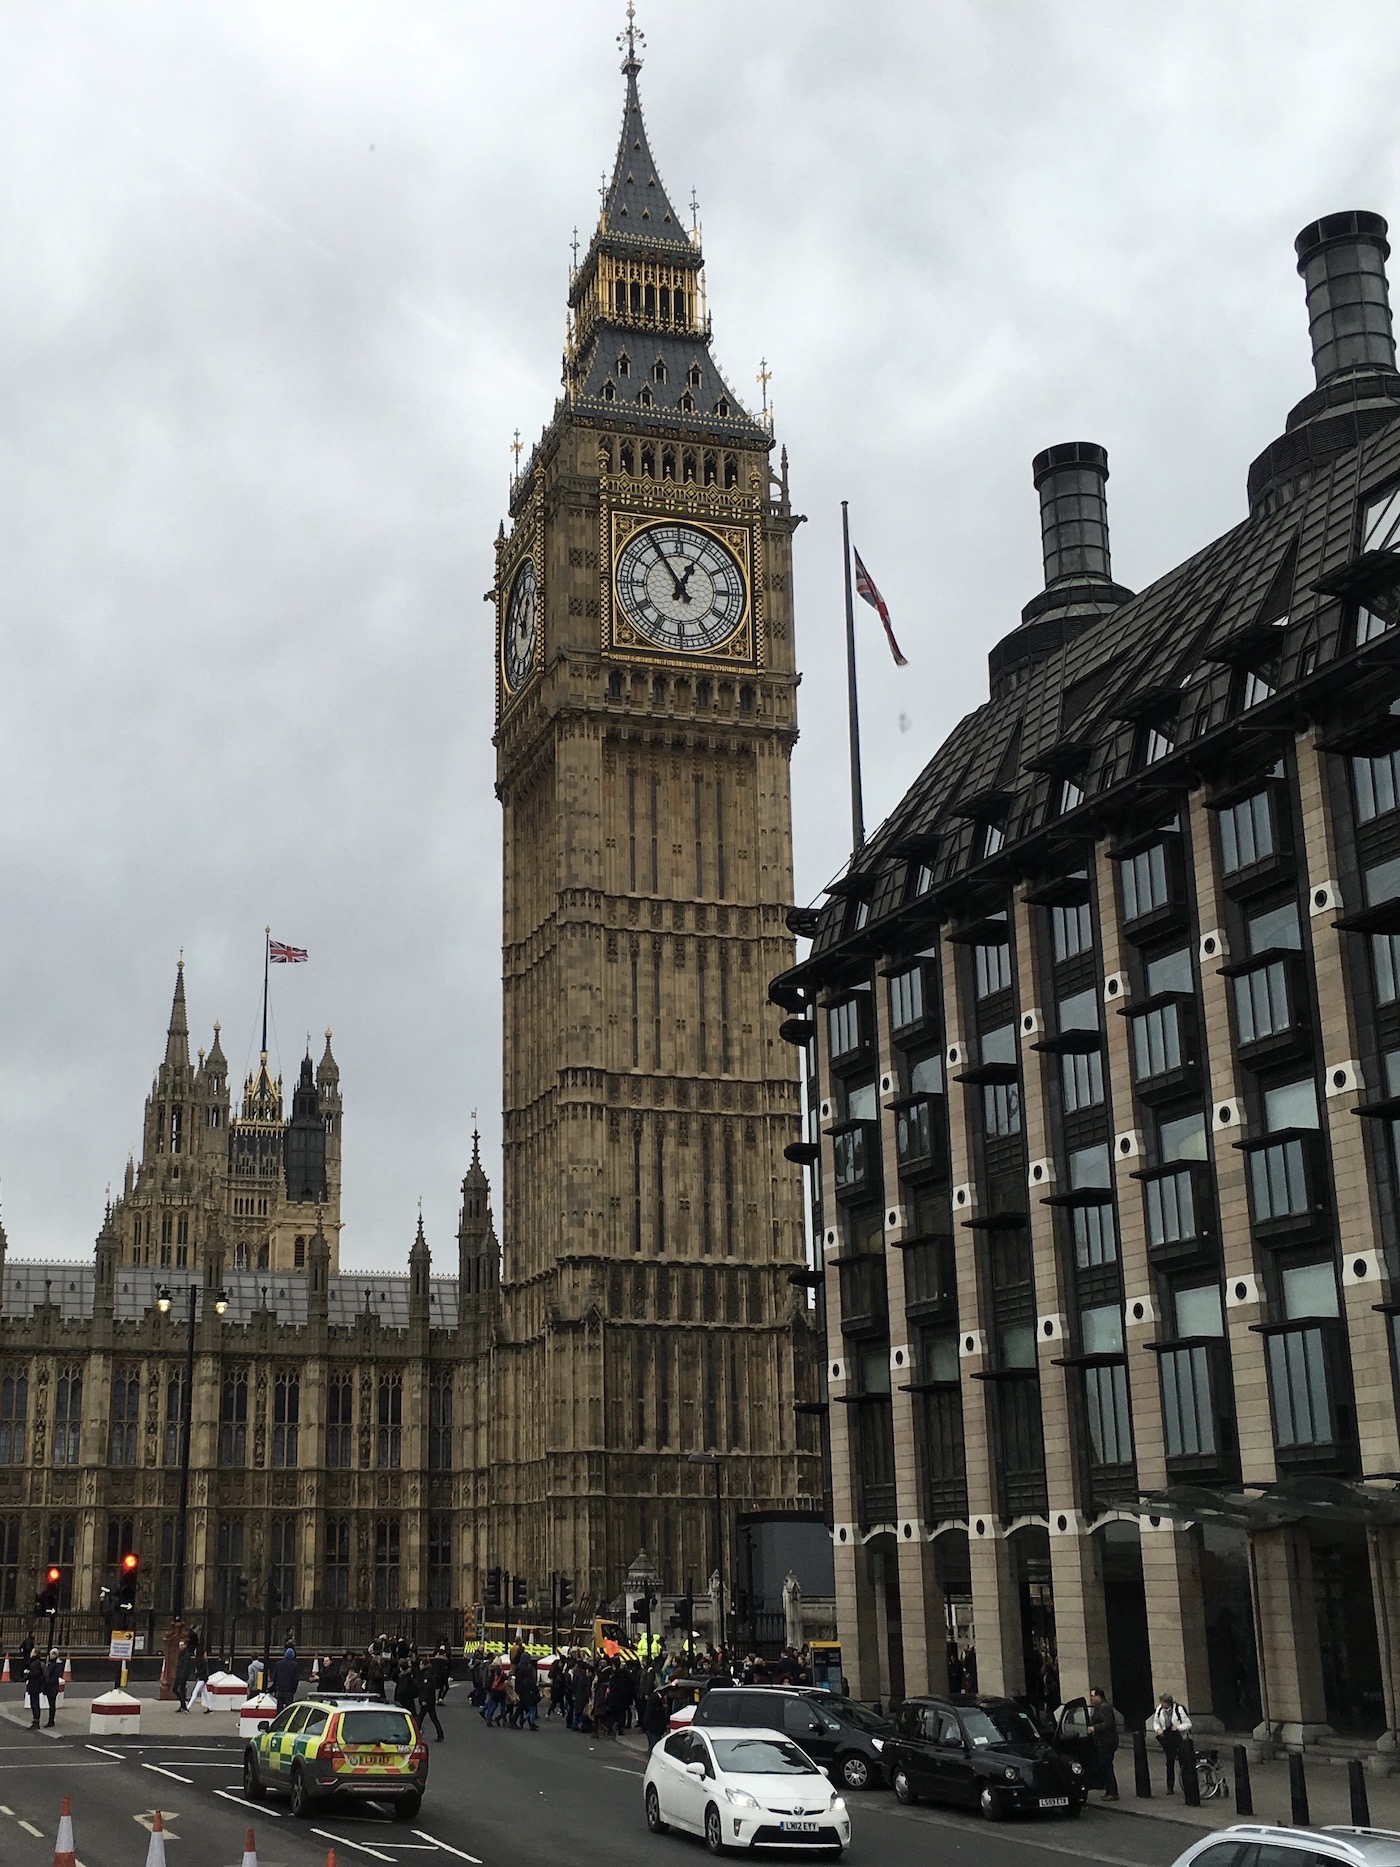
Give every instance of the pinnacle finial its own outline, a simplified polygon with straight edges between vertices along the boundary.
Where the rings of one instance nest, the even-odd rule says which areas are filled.
[[[626,10],[627,24],[623,32],[617,35],[618,47],[626,52],[622,68],[624,73],[633,72],[640,68],[641,61],[638,55],[638,47],[645,47],[645,35],[635,24],[635,0],[629,0]]]

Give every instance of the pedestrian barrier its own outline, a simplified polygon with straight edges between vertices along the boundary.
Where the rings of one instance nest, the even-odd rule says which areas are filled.
[[[76,1855],[72,1821],[70,1797],[65,1794],[62,1803],[52,1867],[76,1867]]]
[[[247,1830],[242,1858],[241,1867],[258,1867],[254,1829],[251,1825]]]
[[[1311,1826],[1309,1804],[1303,1758],[1300,1752],[1290,1752],[1288,1757],[1291,1812],[1291,1823],[1298,1828]]]
[[[1178,1769],[1182,1785],[1183,1799],[1186,1806],[1196,1808],[1200,1807],[1201,1795],[1195,1748],[1192,1738],[1188,1735],[1182,1741],[1178,1758]]]
[[[1146,1734],[1142,1729],[1134,1729],[1132,1733],[1132,1742],[1135,1778],[1135,1794],[1138,1798],[1151,1799],[1152,1793],[1150,1770]]]
[[[167,1867],[162,1816],[160,1809],[156,1809],[153,1813],[152,1826],[145,1867]]]
[[[90,1706],[90,1735],[136,1735],[140,1733],[142,1708],[141,1701],[119,1690],[113,1690],[95,1697]]]

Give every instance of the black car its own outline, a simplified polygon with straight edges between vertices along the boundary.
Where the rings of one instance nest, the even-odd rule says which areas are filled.
[[[863,1790],[885,1780],[885,1748],[894,1735],[894,1725],[854,1701],[817,1689],[754,1686],[712,1689],[699,1702],[694,1717],[694,1725],[744,1725],[778,1730],[793,1740],[847,1790]]]
[[[906,1805],[923,1799],[979,1807],[988,1820],[999,1821],[1014,1813],[1058,1813],[1077,1818],[1084,1806],[1088,1788],[1081,1763],[1054,1750],[1028,1715],[1007,1699],[971,1695],[945,1698],[922,1697],[905,1700],[898,1713],[895,1734],[886,1754],[896,1798]]]

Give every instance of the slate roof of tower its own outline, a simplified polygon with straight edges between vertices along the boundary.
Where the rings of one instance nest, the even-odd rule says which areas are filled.
[[[1235,669],[1218,655],[1223,645],[1258,623],[1280,576],[1290,584],[1286,626],[1278,631],[1276,696],[1249,711],[1249,728],[1292,730],[1310,694],[1370,665],[1393,665],[1398,637],[1392,632],[1358,648],[1344,625],[1355,611],[1316,587],[1358,557],[1358,513],[1369,497],[1400,477],[1400,415],[1368,440],[1337,455],[1302,492],[1272,512],[1242,522],[1029,670],[1022,685],[968,714],[946,739],[839,883],[844,891],[823,903],[809,957],[774,984],[809,985],[846,946],[853,958],[890,939],[898,917],[917,923],[964,912],[983,879],[1004,891],[1008,874],[1063,873],[1065,846],[1113,823],[1116,799],[1160,784],[1165,818],[1211,740],[1240,733]],[[1082,745],[1082,805],[1057,817],[1058,776],[1033,768],[1054,749]],[[1171,756],[1143,770],[1137,758],[1141,709],[1155,696],[1158,717],[1175,717]],[[1005,844],[994,856],[984,855],[986,822],[993,817],[1005,827]],[[921,861],[932,867],[932,884],[916,902],[909,897]],[[853,928],[851,894],[869,901],[865,926]]]
[[[746,409],[724,378],[705,339],[695,335],[646,332],[602,322],[592,337],[585,375],[572,403],[574,412],[590,411],[611,424],[623,418],[628,425],[668,432],[682,427],[688,435],[702,435],[720,445],[770,445],[772,437],[762,423]],[[616,364],[624,351],[631,362],[631,375],[620,376]],[[657,360],[665,365],[666,381],[658,384],[650,375]],[[701,384],[691,387],[687,372],[697,363],[701,371]],[[679,403],[688,394],[694,399],[694,411],[682,410]],[[730,413],[722,416],[715,411],[721,397],[728,401]],[[613,384],[614,400],[603,400],[604,384]],[[641,398],[644,388],[651,394],[652,406],[647,407]]]
[[[603,205],[602,230],[609,236],[675,245],[692,252],[691,238],[667,195],[649,145],[637,80],[641,62],[630,55],[622,66],[627,80],[622,127],[612,177]]]

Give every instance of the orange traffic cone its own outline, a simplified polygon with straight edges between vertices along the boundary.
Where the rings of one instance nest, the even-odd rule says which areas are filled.
[[[72,1676],[71,1653],[65,1657],[65,1662],[62,1677],[62,1686],[66,1691],[67,1684],[71,1682]]]
[[[326,1867],[336,1867],[336,1863],[335,1850],[332,1848],[327,1851]]]
[[[310,1678],[313,1685],[319,1681],[319,1656],[313,1656],[313,1660]]]
[[[167,1867],[162,1817],[160,1809],[154,1811],[150,1840],[145,1867]]]
[[[251,1825],[247,1830],[241,1867],[258,1867],[254,1829]]]
[[[65,1795],[62,1802],[58,1832],[53,1860],[53,1867],[76,1867],[76,1857],[71,1812],[70,1796]]]
[[[8,1653],[5,1653],[3,1663],[3,1669],[0,1669],[0,1684],[6,1684],[11,1683],[11,1673]]]

